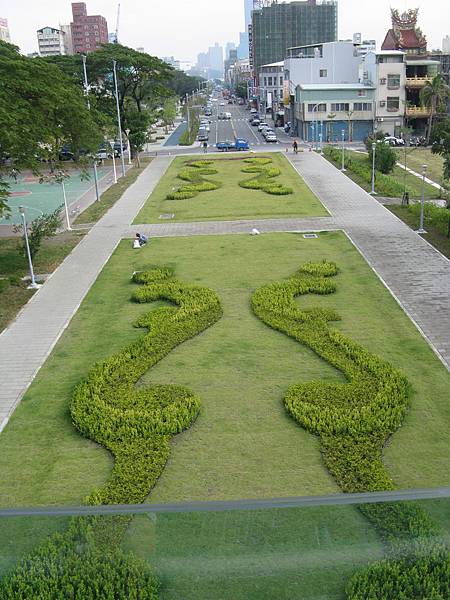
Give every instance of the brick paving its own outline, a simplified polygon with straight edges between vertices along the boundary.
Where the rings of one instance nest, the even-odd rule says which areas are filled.
[[[301,219],[282,219],[181,223],[166,222],[149,225],[131,226],[132,221],[171,162],[171,157],[157,156],[116,204],[92,229],[24,308],[13,323],[0,336],[0,430],[4,427],[21,398],[63,332],[104,265],[122,237],[133,237],[137,230],[155,236],[183,236],[192,235],[245,234],[256,228],[261,232],[344,230],[378,275],[385,283],[433,347],[445,365],[450,369],[450,262],[380,204],[324,159],[314,153],[301,153],[297,155],[288,154],[288,158],[333,216]]]

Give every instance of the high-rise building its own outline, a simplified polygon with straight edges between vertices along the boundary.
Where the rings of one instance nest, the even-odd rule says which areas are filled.
[[[225,60],[229,59],[230,55],[230,51],[236,49],[236,44],[233,42],[228,42],[225,47]]]
[[[108,32],[107,21],[103,16],[97,15],[88,15],[85,2],[77,2],[72,4],[73,21],[71,25],[73,47],[74,53],[87,53],[95,50],[103,44],[108,43]]]
[[[64,34],[64,42],[65,54],[68,55],[73,55],[74,53],[73,47],[72,36],[71,25],[69,24],[60,24],[59,28]]]
[[[449,35],[445,35],[447,36],[443,39],[442,45],[442,49],[443,53],[450,53],[450,37]]]
[[[44,57],[49,56],[62,55],[66,55],[66,45],[65,34],[62,30],[47,26],[41,29],[37,30],[38,47],[40,56]]]
[[[11,42],[9,30],[8,23],[7,19],[3,18],[0,18],[0,40],[3,41],[10,43]]]
[[[258,74],[260,66],[284,60],[288,48],[318,43],[337,41],[337,22],[338,8],[336,0],[306,0],[287,3],[274,3],[252,11],[251,37],[253,73]]]
[[[208,65],[211,70],[219,73],[223,73],[224,62],[223,55],[223,48],[216,42],[214,46],[208,48]]]

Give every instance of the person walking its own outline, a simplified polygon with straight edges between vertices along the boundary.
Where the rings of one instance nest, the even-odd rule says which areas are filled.
[[[292,145],[293,145],[293,149],[295,154],[299,153],[298,152],[298,143],[296,139],[295,139]]]
[[[203,152],[206,153],[207,153],[207,149],[208,145],[206,141],[204,141],[203,144]]]

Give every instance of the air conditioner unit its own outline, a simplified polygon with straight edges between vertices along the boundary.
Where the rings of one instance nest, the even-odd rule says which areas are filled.
[[[377,117],[376,120],[378,122],[383,122],[384,120],[384,118],[382,117]]]
[[[380,85],[385,85],[387,80],[385,79],[387,78],[381,78],[380,81]]]
[[[379,105],[382,107],[386,106],[386,101],[380,101]]]

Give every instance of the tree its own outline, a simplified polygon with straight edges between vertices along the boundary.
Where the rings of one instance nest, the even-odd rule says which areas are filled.
[[[236,85],[235,92],[237,96],[245,100],[247,97],[248,87],[246,83],[242,82],[241,82]]]
[[[183,71],[175,70],[171,79],[168,83],[168,86],[177,97],[182,98],[186,96],[186,94],[190,94],[197,89],[201,86],[199,85],[205,82],[205,79],[201,77],[197,77],[189,76],[185,73]]]
[[[161,116],[162,121],[164,122],[166,135],[167,133],[167,129],[170,124],[172,126],[177,114],[177,99],[174,97],[170,97],[165,100],[162,111]]]
[[[385,138],[383,132],[377,132],[376,137],[370,136],[367,138],[365,143],[369,158],[370,165],[373,165],[373,150],[372,146],[374,142],[376,142],[375,161],[375,168],[384,174],[388,174],[393,171],[397,161],[397,154],[384,140]]]
[[[443,180],[450,180],[450,118],[447,118],[433,126],[431,137],[432,147],[432,153],[441,155],[444,159],[443,174]]]
[[[96,150],[102,138],[98,123],[96,110],[88,110],[82,91],[61,69],[40,58],[28,58],[21,55],[16,47],[4,42],[0,42],[0,126],[0,215],[7,214],[9,210],[6,201],[8,193],[8,176],[15,170],[29,169],[39,175],[45,162],[57,163],[62,146],[68,146],[75,155]]]
[[[442,74],[437,74],[432,80],[427,82],[420,92],[420,98],[423,105],[430,108],[430,115],[428,120],[427,135],[427,143],[430,142],[434,118],[437,113],[445,111],[445,102],[450,96],[450,88],[447,84]]]
[[[41,246],[43,240],[55,236],[58,230],[61,222],[61,215],[62,205],[55,210],[55,211],[50,214],[44,214],[27,224],[29,249],[32,259],[36,256]],[[23,235],[21,236],[20,248],[25,257],[26,255],[26,247]],[[22,224],[14,226],[14,232],[23,234],[23,226]]]

